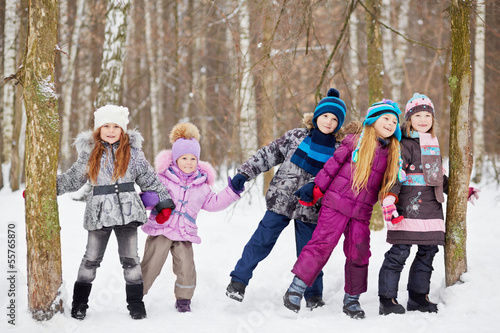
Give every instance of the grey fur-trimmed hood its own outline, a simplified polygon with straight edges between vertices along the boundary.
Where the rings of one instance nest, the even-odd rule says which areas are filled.
[[[92,129],[78,134],[74,141],[73,146],[75,146],[78,153],[79,154],[83,152],[90,154],[94,148],[93,133]],[[128,130],[127,133],[129,136],[130,143],[132,148],[142,149],[142,141],[144,140],[140,132],[135,129],[131,130]]]

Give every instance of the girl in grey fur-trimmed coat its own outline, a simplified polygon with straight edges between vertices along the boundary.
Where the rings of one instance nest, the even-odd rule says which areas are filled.
[[[256,178],[259,174],[270,170],[273,166],[281,165],[270,183],[266,196],[267,211],[250,240],[245,246],[241,257],[230,274],[231,281],[226,290],[226,296],[241,302],[248,284],[258,263],[269,255],[280,234],[289,223],[291,219],[295,219],[296,253],[297,257],[305,244],[310,240],[317,223],[319,205],[314,205],[307,207],[299,204],[298,199],[304,185],[308,184],[314,186],[314,177],[324,164],[333,154],[338,143],[336,136],[344,121],[346,112],[346,105],[339,97],[339,92],[333,88],[328,91],[328,96],[321,100],[313,113],[305,114],[303,121],[307,128],[298,128],[288,131],[282,137],[259,149],[255,155],[238,168],[238,174],[232,179],[232,186],[237,190],[243,189],[244,182]],[[321,273],[312,286],[305,291],[306,304],[311,310],[324,304],[322,297],[323,286]]]
[[[71,317],[81,320],[85,318],[91,286],[104,255],[111,232],[114,231],[118,242],[118,250],[125,277],[128,309],[133,320],[147,317],[142,299],[143,295],[143,284],[138,250],[137,227],[147,221],[145,208],[135,188],[136,183],[142,191],[157,191],[160,200],[155,208],[158,212],[175,207],[166,189],[157,177],[155,171],[146,159],[141,149],[143,139],[140,133],[134,130],[127,131],[129,109],[119,106],[107,105],[98,109],[94,114],[95,121],[93,133],[90,131],[79,134],[75,142],[78,153],[78,159],[66,173],[57,176],[57,195],[79,190],[89,180],[93,190],[88,194],[83,226],[88,232],[87,247],[80,266],[74,288]]]

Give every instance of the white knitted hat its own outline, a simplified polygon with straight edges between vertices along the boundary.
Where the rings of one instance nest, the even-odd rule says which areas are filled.
[[[101,107],[94,112],[94,129],[100,128],[103,125],[107,123],[115,123],[119,125],[125,133],[127,130],[127,125],[129,122],[128,118],[129,114],[128,108],[122,106],[110,105],[106,105]]]

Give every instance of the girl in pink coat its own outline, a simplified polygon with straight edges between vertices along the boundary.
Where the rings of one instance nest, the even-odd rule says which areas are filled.
[[[193,252],[192,243],[200,244],[201,240],[197,233],[196,217],[201,208],[208,211],[221,211],[240,198],[240,192],[234,191],[230,185],[218,193],[214,193],[210,187],[214,182],[216,172],[209,163],[199,161],[200,147],[198,140],[200,135],[196,126],[190,123],[182,123],[175,126],[170,133],[170,141],[172,145],[172,150],[165,150],[160,152],[155,159],[155,168],[160,180],[166,187],[176,206],[173,210],[162,210],[159,214],[153,209],[147,222],[141,228],[148,235],[141,265],[144,284],[144,294],[146,294],[161,271],[170,251],[173,261],[173,271],[177,278],[175,284],[174,293],[176,297],[176,307],[179,312],[190,312],[190,305],[196,284],[196,273]],[[141,196],[146,207],[152,207],[156,200],[154,192],[146,192]]]

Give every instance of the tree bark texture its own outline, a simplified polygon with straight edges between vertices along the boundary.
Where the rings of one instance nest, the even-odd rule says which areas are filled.
[[[474,181],[477,183],[481,182],[483,171],[483,163],[485,159],[485,139],[484,132],[485,80],[485,22],[486,16],[484,3],[476,3],[475,45],[474,50],[474,133],[473,137],[474,148],[473,152],[474,156],[475,172]]]
[[[369,11],[366,15],[367,49],[368,65],[369,105],[382,100],[383,96],[383,73],[382,44],[382,37],[380,33],[380,25],[376,18],[381,17],[380,10],[380,0],[370,0],[365,3]],[[370,223],[370,229],[375,231],[383,229],[385,223],[382,214],[382,208],[378,202],[374,207]]]
[[[0,73],[4,74],[4,37],[5,15],[5,0],[0,0]],[[0,126],[0,149],[2,149],[2,152],[0,152],[0,189],[2,189],[4,184],[3,183],[3,172],[1,172],[1,166],[4,160],[3,157],[3,126]],[[0,123],[3,118],[3,96],[0,95]]]
[[[467,233],[466,224],[467,201],[472,161],[470,146],[469,119],[468,113],[471,83],[470,38],[470,9],[473,1],[452,0],[450,7],[450,12],[452,36],[452,67],[449,82],[452,99],[450,110],[450,166],[449,189],[446,213],[445,275],[446,285],[451,286],[460,280],[460,276],[467,271],[466,242]]]
[[[16,39],[17,31],[19,24],[19,16],[17,10],[17,3],[14,1],[7,1],[5,7],[4,49],[3,58],[3,70],[4,68],[3,78],[9,77],[16,72],[16,47],[17,43]],[[13,129],[13,124],[15,97],[15,86],[12,84],[5,84],[3,87],[3,101],[2,120],[3,144],[2,159],[7,162],[11,156],[11,152]]]
[[[24,116],[23,103],[23,90],[21,85],[17,85],[15,88],[16,91],[13,118],[13,125],[11,152],[11,164],[9,180],[12,192],[19,190],[21,181],[21,173],[23,162],[24,145],[19,144],[23,141],[24,127],[23,120]],[[20,41],[25,41],[27,33],[28,10],[28,0],[20,0],[20,14],[18,18],[20,22],[19,26],[18,37]],[[25,52],[26,43],[20,42],[17,51],[17,60],[22,59]]]
[[[130,0],[120,1],[112,0],[108,0],[108,6],[106,18],[105,37],[103,48],[103,57],[101,67],[101,73],[99,79],[99,85],[95,108],[98,108],[107,104],[121,105],[122,99],[121,92],[122,94],[123,62],[125,57],[126,43],[127,19],[130,7]]]
[[[27,46],[22,69],[18,74],[20,81],[24,88],[24,99],[27,116],[26,155],[26,199],[25,204],[28,274],[28,302],[33,318],[37,320],[48,320],[56,313],[63,311],[62,300],[58,295],[62,280],[60,231],[56,191],[56,178],[59,144],[59,119],[57,109],[57,97],[54,87],[54,68],[57,39],[58,0],[45,0],[29,2],[29,14]]]

